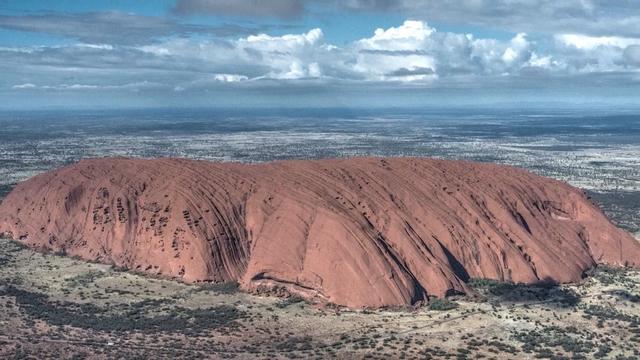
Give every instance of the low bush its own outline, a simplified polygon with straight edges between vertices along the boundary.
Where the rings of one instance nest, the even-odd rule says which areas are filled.
[[[580,297],[573,290],[564,288],[552,283],[526,284],[504,282],[487,279],[470,279],[468,283],[471,287],[489,297],[499,301],[520,302],[555,301],[564,306],[576,306],[580,301]]]
[[[445,298],[431,298],[427,306],[429,310],[444,311],[454,309],[458,307],[458,304],[455,302]]]
[[[136,303],[120,305],[116,308],[105,309],[92,304],[50,300],[47,296],[42,294],[20,289],[11,285],[5,285],[0,288],[0,296],[13,297],[21,310],[32,320],[41,320],[53,325],[62,326],[66,325],[75,327],[100,331],[124,331],[167,332],[182,331],[187,328],[191,333],[196,334],[209,330],[218,329],[222,330],[238,326],[237,320],[247,315],[233,306],[221,305],[209,308],[193,309],[174,307],[163,313],[150,314],[150,312],[157,309],[166,304],[166,300],[146,300]]]
[[[197,291],[209,291],[222,294],[231,294],[237,292],[239,289],[239,284],[236,282],[223,282],[221,283],[204,283],[198,285]]]

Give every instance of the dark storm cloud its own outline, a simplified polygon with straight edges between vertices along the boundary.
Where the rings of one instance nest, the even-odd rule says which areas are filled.
[[[284,18],[294,18],[300,16],[304,10],[304,5],[302,0],[178,0],[172,12],[183,15],[202,14],[220,16],[262,16]]]

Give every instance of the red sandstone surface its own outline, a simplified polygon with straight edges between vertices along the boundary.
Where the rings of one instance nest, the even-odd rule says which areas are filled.
[[[533,283],[541,281],[570,282],[580,280],[582,272],[599,263],[640,266],[640,244],[634,237],[612,225],[581,191],[562,182],[544,178],[516,168],[491,164],[418,158],[360,158],[339,160],[287,161],[254,165],[173,159],[148,160],[113,158],[88,160],[34,177],[18,185],[0,205],[0,231],[32,247],[50,249],[143,272],[170,276],[187,281],[238,281],[245,290],[282,289],[318,300],[353,307],[374,307],[410,304],[428,297],[466,291],[465,281],[471,277]]]

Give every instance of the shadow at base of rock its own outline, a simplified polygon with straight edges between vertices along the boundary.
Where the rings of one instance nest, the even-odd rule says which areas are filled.
[[[485,296],[490,301],[517,303],[526,303],[545,302],[562,307],[570,307],[575,306],[581,301],[579,295],[572,290],[560,286],[555,282],[548,280],[543,280],[534,284],[528,284],[504,282],[488,279],[483,279],[473,278],[468,281],[468,285],[477,292]]]
[[[640,210],[640,190],[625,190],[603,191],[595,191],[591,190],[586,192],[591,201],[602,209],[609,218],[619,227],[635,235],[636,238],[640,238],[640,221],[636,215]]]

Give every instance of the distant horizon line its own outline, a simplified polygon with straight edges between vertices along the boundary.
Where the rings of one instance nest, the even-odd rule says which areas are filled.
[[[178,106],[174,105],[134,106],[61,106],[63,105],[28,107],[6,107],[0,106],[0,112],[6,113],[11,112],[26,112],[67,111],[71,112],[82,111],[169,111],[173,110],[178,111],[240,111],[244,112],[265,111],[275,112],[280,111],[329,111],[333,110],[340,111],[363,111],[367,112],[384,111],[427,111],[475,109],[492,110],[498,111],[529,110],[605,110],[615,112],[640,111],[640,103],[633,103],[583,102],[570,102],[566,101],[548,102],[529,101],[527,102],[503,102],[472,104],[458,104],[378,106],[355,105],[351,106],[274,106]]]

